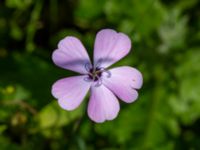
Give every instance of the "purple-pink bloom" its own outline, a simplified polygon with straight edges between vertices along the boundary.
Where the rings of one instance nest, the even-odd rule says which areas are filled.
[[[54,97],[58,99],[58,102],[61,107],[66,110],[73,110],[79,106],[90,89],[91,94],[89,101],[87,111],[89,118],[95,122],[99,123],[103,122],[107,120],[113,120],[117,116],[120,109],[118,98],[127,103],[133,102],[137,99],[138,95],[137,90],[141,88],[143,80],[142,75],[137,69],[128,66],[124,66],[118,67],[112,69],[108,69],[108,67],[115,63],[128,54],[131,48],[131,41],[128,36],[123,33],[118,33],[111,29],[103,29],[97,33],[94,46],[94,58],[92,64],[86,50],[79,39],[75,38],[77,37],[68,36],[60,41],[57,49],[53,53],[52,58],[55,64],[60,67],[69,70],[80,73],[80,75],[64,78],[57,81],[53,84],[52,89],[52,93]]]

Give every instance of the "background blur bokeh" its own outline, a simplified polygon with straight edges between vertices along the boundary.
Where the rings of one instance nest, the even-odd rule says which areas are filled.
[[[200,144],[200,0],[123,0],[33,0],[0,0],[0,7],[0,150],[62,150],[66,149],[79,150],[96,150],[100,149],[107,150],[121,149],[140,150],[200,150]],[[69,34],[81,39],[91,56],[93,52],[93,44],[96,32],[104,28],[111,28],[125,33],[131,38],[133,47],[131,53],[115,65],[127,65],[138,68],[144,76],[144,85],[139,92],[140,96],[136,102],[132,104],[121,103],[121,110],[117,119],[101,124],[94,124],[87,116],[86,112],[87,98],[77,110],[70,112],[61,109],[51,94],[51,86],[57,79],[75,74],[59,68],[52,63],[51,55],[60,40]]]

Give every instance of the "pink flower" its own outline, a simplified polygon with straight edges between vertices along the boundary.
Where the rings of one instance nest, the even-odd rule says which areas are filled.
[[[90,89],[90,93],[91,93],[87,110],[89,116],[92,121],[99,123],[103,122],[107,120],[113,120],[118,114],[120,107],[117,97],[123,101],[127,103],[133,102],[137,99],[138,95],[137,89],[141,88],[143,80],[141,73],[136,69],[128,66],[124,66],[111,69],[108,69],[108,67],[115,63],[128,54],[131,48],[131,42],[128,36],[122,33],[118,33],[111,29],[103,29],[97,33],[96,39],[95,40],[93,65],[91,62],[86,50],[79,39],[71,36],[68,36],[59,42],[58,47],[53,53],[52,58],[55,64],[60,67],[69,70],[80,73],[81,75],[74,76],[61,79],[54,83],[52,87],[52,95],[58,99],[58,102],[61,107],[66,110],[73,110],[79,106]]]

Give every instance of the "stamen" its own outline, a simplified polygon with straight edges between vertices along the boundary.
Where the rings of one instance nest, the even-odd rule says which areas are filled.
[[[90,72],[90,70],[92,67],[90,63],[86,63],[85,66],[86,71],[89,72]]]
[[[94,68],[99,68],[100,67],[102,63],[102,59],[100,59],[94,66]]]
[[[105,71],[106,75],[105,77],[110,78],[111,76],[111,72],[102,67],[100,67],[101,63],[101,61],[98,61],[96,65],[95,66],[94,68],[90,63],[86,63],[85,66],[85,70],[86,68],[87,74],[88,76],[83,79],[87,82],[95,82],[95,87],[98,87],[102,85],[102,75]]]
[[[98,87],[102,85],[102,79],[97,76],[98,79],[96,85],[95,83],[95,87]]]
[[[107,73],[107,78],[110,78],[111,76],[111,72],[110,71],[105,69],[106,68],[101,67],[99,71],[103,73],[103,72]]]
[[[105,73],[107,73],[107,78],[110,78],[111,76],[111,72],[108,70],[104,70]]]
[[[88,82],[92,82],[94,80],[89,77],[85,77],[84,80],[84,81]]]

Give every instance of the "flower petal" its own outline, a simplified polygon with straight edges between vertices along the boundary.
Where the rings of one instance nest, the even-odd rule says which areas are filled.
[[[58,49],[53,52],[52,57],[53,60],[56,65],[62,68],[74,71],[80,73],[84,74],[88,72],[86,70],[85,68],[85,64],[87,63],[91,64],[90,61],[89,57],[86,50],[82,44],[80,40],[74,37],[68,36],[59,42],[58,47]]]
[[[118,96],[119,98],[128,103],[130,103],[136,100],[138,96],[138,92],[135,90],[141,88],[143,81],[142,74],[136,69],[131,67],[125,66],[121,67],[120,67],[109,70],[111,74],[111,77],[109,78],[103,78],[103,84]]]
[[[104,122],[106,120],[113,120],[117,116],[120,109],[119,103],[117,99],[113,93],[108,89],[105,86],[101,85],[100,87],[95,87],[94,85],[91,89],[91,96],[89,101],[88,110],[88,114],[90,118],[94,121],[98,123]]]
[[[78,107],[83,100],[87,93],[91,85],[91,82],[87,82],[83,79],[87,76],[82,75],[84,76],[78,76],[70,77],[62,79],[59,80],[54,83],[52,87],[52,95],[59,100],[58,101],[58,102],[60,106],[64,109],[68,110],[72,110]]]
[[[128,36],[122,33],[118,33],[115,31],[111,29],[104,29],[98,32],[95,40],[94,51],[94,64],[96,65],[100,64],[101,67],[107,67],[113,64],[128,54],[131,48],[131,41]]]

